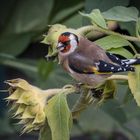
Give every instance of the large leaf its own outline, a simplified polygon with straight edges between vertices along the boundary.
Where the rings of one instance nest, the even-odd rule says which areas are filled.
[[[128,59],[133,58],[133,54],[126,49],[122,47],[118,48],[113,48],[108,50],[109,52],[115,54],[123,56],[123,57],[128,58]]]
[[[83,9],[84,5],[84,0],[78,0],[70,1],[60,0],[62,1],[58,0],[54,0],[54,3],[50,17],[49,16],[50,22],[51,24],[64,22],[65,21],[71,17],[73,17],[73,16],[78,14],[78,10],[79,10]]]
[[[130,44],[130,42],[121,37],[113,35],[109,35],[109,36],[104,37],[100,39],[99,39],[96,41],[94,42],[106,50],[112,49],[113,48],[117,48],[125,46],[129,46]]]
[[[27,33],[29,34],[25,33],[27,34],[16,34],[5,36],[1,36],[0,39],[0,51],[1,53],[5,53],[10,54],[15,56],[16,55],[20,54],[26,49],[34,34],[32,33]]]
[[[136,34],[136,29],[135,31],[136,26],[135,22],[126,22],[128,23],[124,22],[119,22],[119,25],[121,29],[126,30],[131,34],[129,35],[135,36]],[[139,11],[140,9],[140,4],[138,0],[130,0],[130,4],[129,5],[136,7]],[[138,42],[135,42],[139,47],[140,45]],[[129,14],[129,13],[128,12],[128,14]]]
[[[85,6],[85,10],[86,12],[90,12],[91,10],[97,8],[101,10],[101,11],[105,11],[115,6],[120,6],[120,5],[124,6],[128,6],[129,2],[129,0],[116,0],[118,1],[114,0],[106,0],[108,1],[104,0],[93,0],[95,1],[91,0],[86,0]]]
[[[1,9],[0,16],[1,17],[0,22],[0,30],[1,32],[6,25],[5,23],[6,23],[10,12],[10,15],[15,5],[16,0],[11,0],[5,1],[7,0],[1,0],[0,9]]]
[[[128,8],[121,6],[117,6],[115,7],[114,7],[105,12],[102,13],[105,19],[110,20],[112,20],[124,22],[137,21],[139,12],[138,11],[135,7],[128,7]]]
[[[127,120],[125,113],[122,108],[121,108],[119,103],[115,100],[110,100],[104,104],[99,108],[97,108],[97,106],[92,105],[92,106],[88,108],[85,112],[81,114],[79,121],[79,126],[75,126],[73,130],[73,135],[77,135],[81,133],[78,128],[80,127],[83,133],[84,130],[85,134],[87,132],[93,132],[98,131],[111,133],[113,131],[118,131],[123,133],[128,136],[131,140],[135,140],[135,139],[131,132],[124,126],[124,122],[128,121]]]
[[[81,13],[81,15],[86,17],[90,19],[92,23],[92,24],[96,24],[101,27],[103,28],[107,28],[106,23],[99,9],[97,9],[93,10],[90,14],[87,14]]]
[[[66,84],[70,84],[74,82],[75,81],[71,78],[72,77],[67,74],[69,73],[67,73],[64,71],[63,71],[61,67],[57,65],[55,65],[54,68],[54,70],[49,74],[47,79],[46,80],[45,82],[44,80],[42,81],[41,79],[37,79],[38,86],[39,84],[40,86],[41,87],[45,89],[48,88],[55,88],[62,87]]]
[[[80,95],[81,94],[79,98],[80,99],[77,99],[76,103],[73,105],[72,110],[72,115],[74,119],[77,119],[80,115],[80,113],[86,109],[92,102],[93,101],[93,97],[91,91],[86,89],[81,90],[81,91]]]
[[[39,62],[38,66],[38,70],[40,77],[44,80],[46,80],[50,74],[54,69],[54,63],[50,62],[47,62],[43,59],[42,58]]]
[[[130,0],[130,5],[132,5],[136,7],[136,8],[140,10],[140,5],[139,0],[134,0],[136,1]]]
[[[129,0],[106,0],[108,1],[104,0],[93,0],[95,1],[91,0],[86,0],[85,3],[85,12],[88,13],[92,11],[94,9],[100,9],[101,12],[105,11],[115,6],[120,6],[120,5],[124,6],[128,6],[129,2]],[[84,25],[89,25],[90,24],[86,19],[82,20],[84,21]]]
[[[135,36],[136,35],[135,31],[136,32],[135,30],[136,26],[135,22],[118,22],[119,25],[122,30],[126,30],[131,34],[129,35]]]
[[[35,37],[43,31],[46,27],[48,23],[48,17],[50,13],[53,4],[53,0],[44,0],[36,1],[38,0],[20,1],[10,0],[7,5],[7,0],[3,2],[5,6],[3,9],[7,6],[11,10],[5,10],[3,11],[8,13],[3,13],[4,16],[1,16],[5,19],[3,20],[2,21],[2,30],[0,40],[0,50],[2,53],[6,53],[14,55],[17,55],[24,51],[28,45],[31,41],[32,38]]]
[[[139,38],[140,36],[140,19],[139,17],[136,23],[136,34]]]
[[[64,21],[68,20],[74,16],[77,15],[81,16],[78,14],[78,10],[84,9],[83,8],[84,5],[83,0],[81,2],[79,1],[80,2],[76,4],[71,7],[70,6],[72,4],[68,5],[69,7],[70,8],[66,9],[63,7],[64,8],[60,10],[62,11],[54,13],[53,11],[53,14],[57,14],[57,16],[53,17],[52,16],[53,20],[50,22],[55,23],[66,22]],[[60,4],[60,1],[59,2]],[[61,4],[62,6],[62,3]]]
[[[139,140],[140,139],[140,135],[139,131],[140,127],[140,120],[135,118],[135,119],[130,120],[126,125],[127,128],[136,136],[135,140]],[[129,112],[130,114],[130,111]]]
[[[82,22],[83,20],[82,16],[78,13],[79,14],[74,15],[70,18],[69,18],[62,23],[68,27],[77,28],[78,28],[82,26]],[[76,21],[76,22],[75,23],[75,21]]]
[[[30,1],[16,1],[14,9],[11,17],[9,15],[9,21],[7,25],[7,27],[5,31],[7,33],[18,33],[25,32],[42,30],[45,26],[46,27],[48,21],[48,17],[50,13],[51,9],[53,5],[53,0],[42,0],[38,1],[32,0],[28,0]]]
[[[136,34],[136,29],[135,31],[136,26],[135,22],[127,22],[129,23],[124,22],[120,22],[119,24],[121,29],[126,30],[131,34],[129,35],[135,36]],[[140,11],[140,2],[137,0],[130,0],[130,4],[128,5],[131,5],[135,7]],[[135,42],[139,47],[140,45],[138,42]]]
[[[17,58],[10,56],[12,55],[0,54],[0,64],[8,66],[22,70],[25,72],[29,71],[32,72],[33,76],[36,76],[34,75],[37,71],[37,68],[35,63],[33,62],[35,61],[31,61],[30,59],[30,61],[27,59],[22,60],[20,59],[15,59]]]
[[[48,122],[45,122],[44,126],[41,128],[39,135],[39,140],[52,140],[50,126],[49,128]]]
[[[116,106],[120,105],[115,101],[111,100],[112,101],[107,102],[103,105],[102,105],[100,109],[106,113],[119,123],[122,124],[120,123],[125,123],[127,119],[125,114],[123,110],[124,109],[122,109]],[[111,105],[112,103],[112,107]],[[120,115],[121,113],[121,117]]]
[[[135,68],[135,72],[131,73],[133,72],[129,72],[128,77],[129,88],[130,88],[136,102],[139,107],[140,105],[140,65],[136,65]]]
[[[97,40],[96,42],[95,40],[95,43],[104,49],[112,53],[121,55],[127,58],[131,58],[133,57],[132,53],[127,50],[124,48],[122,47],[127,46],[131,46],[132,48],[132,44],[128,41],[121,37],[113,35],[108,35],[110,36],[107,36]]]
[[[69,140],[70,134],[69,135],[70,127],[70,121],[71,115],[67,102],[66,97],[67,96],[62,93],[59,93],[59,94],[55,96],[50,99],[46,108],[46,114],[48,121],[48,123],[50,127],[52,135],[52,140]]]

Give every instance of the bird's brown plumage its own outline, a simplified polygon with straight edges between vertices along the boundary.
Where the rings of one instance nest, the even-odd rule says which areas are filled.
[[[85,38],[81,37],[79,41],[79,43],[77,49],[72,53],[67,56],[59,56],[59,60],[65,70],[70,73],[71,76],[78,81],[82,83],[90,85],[94,87],[98,84],[104,81],[106,77],[110,76],[110,74],[94,74],[93,68],[94,69],[96,61],[98,64],[99,60],[103,60],[109,63],[111,63],[111,61],[107,56],[104,50],[92,42]],[[88,72],[87,74],[81,73],[83,71]],[[79,71],[74,71],[74,69],[76,69]],[[91,72],[93,74],[88,74]],[[70,67],[73,66],[73,69]]]
[[[94,73],[94,68],[96,68],[96,65],[95,64],[99,62],[101,60],[102,60],[108,63],[112,63],[112,62],[108,57],[106,54],[105,50],[104,50],[98,46],[94,43],[90,41],[85,38],[80,38],[79,44],[77,49],[72,53],[68,56],[69,63],[70,67],[74,67],[72,68],[78,71],[79,69],[79,74],[81,71],[81,73],[83,72]]]
[[[135,71],[135,69],[132,65],[139,64],[140,64],[140,59],[128,59],[122,60],[117,57],[111,53],[107,52],[100,47],[98,46],[94,43],[83,37],[78,38],[78,36],[72,33],[68,32],[65,32],[61,34],[59,38],[57,47],[59,51],[58,58],[59,56],[59,61],[62,65],[65,70],[75,79],[81,82],[82,83],[90,85],[94,87],[105,80],[108,77],[113,73],[131,71]]]

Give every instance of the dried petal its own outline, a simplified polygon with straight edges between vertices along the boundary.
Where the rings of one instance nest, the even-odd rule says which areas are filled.
[[[21,94],[19,94],[23,92],[23,90],[19,88],[17,89],[12,93],[11,94],[9,97],[5,98],[7,100],[18,100],[20,98]]]
[[[33,124],[40,124],[44,122],[45,120],[45,113],[44,112],[41,112],[37,113],[35,118],[33,122]]]
[[[24,104],[20,104],[15,114],[15,116],[19,115],[19,114],[23,113],[26,107]]]
[[[31,93],[27,91],[28,92],[24,91],[16,103],[21,104],[29,105],[33,105],[37,104],[36,100],[33,100],[33,95],[29,94]]]
[[[34,114],[32,114],[28,108],[27,106],[23,113],[21,118],[19,119],[31,119],[35,117]]]

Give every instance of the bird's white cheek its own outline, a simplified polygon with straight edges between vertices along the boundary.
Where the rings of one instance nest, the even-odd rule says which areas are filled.
[[[74,50],[77,46],[77,41],[73,39],[73,40],[70,41],[70,43],[73,49],[74,47]]]

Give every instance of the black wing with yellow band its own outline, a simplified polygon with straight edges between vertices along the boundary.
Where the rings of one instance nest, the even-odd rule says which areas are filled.
[[[72,54],[68,59],[69,63],[69,67],[74,71],[78,73],[85,74],[94,74],[97,70],[96,65],[94,65],[92,60],[87,57],[81,56],[83,55],[76,54]]]
[[[130,71],[134,71],[134,67],[131,66],[127,64],[120,59],[116,57],[116,56],[109,53],[107,53],[107,55],[112,62],[113,63],[109,63],[102,60],[96,61],[96,62],[88,57],[83,56],[78,54],[74,54],[70,57],[69,57],[68,61],[69,59],[69,67],[74,71],[78,73],[85,74],[108,74],[120,72]]]

